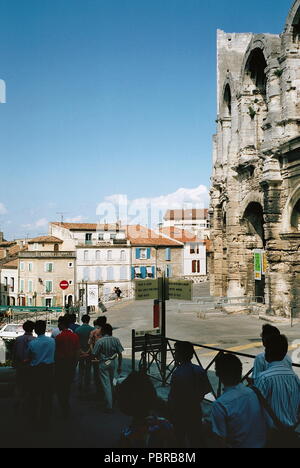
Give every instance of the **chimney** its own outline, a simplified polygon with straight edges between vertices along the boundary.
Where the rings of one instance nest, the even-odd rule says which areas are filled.
[[[4,241],[4,237],[3,232],[0,232],[0,242],[3,242]]]

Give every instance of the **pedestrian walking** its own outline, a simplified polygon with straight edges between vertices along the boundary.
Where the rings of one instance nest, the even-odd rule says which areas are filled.
[[[118,360],[117,372],[120,374],[122,370],[122,353],[124,350],[118,338],[112,336],[112,326],[109,324],[105,324],[102,328],[103,338],[98,339],[93,350],[93,355],[99,360],[99,371],[100,383],[104,393],[105,412],[112,412],[113,404],[113,381],[116,370],[116,361]]]

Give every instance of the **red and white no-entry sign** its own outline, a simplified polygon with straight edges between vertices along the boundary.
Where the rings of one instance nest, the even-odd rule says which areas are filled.
[[[64,280],[62,281],[61,281],[59,285],[62,290],[64,290],[68,288],[69,286],[69,282],[65,280]]]

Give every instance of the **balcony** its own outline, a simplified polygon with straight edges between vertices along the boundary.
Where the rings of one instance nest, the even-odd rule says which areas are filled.
[[[76,258],[76,252],[72,251],[57,251],[59,252],[53,251],[25,251],[23,252],[19,252],[19,258]]]

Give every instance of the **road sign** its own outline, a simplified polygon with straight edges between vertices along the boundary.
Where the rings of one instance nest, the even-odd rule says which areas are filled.
[[[261,280],[262,272],[262,252],[260,249],[256,249],[253,251],[254,257],[254,279],[259,281]]]
[[[159,292],[158,285],[158,280],[156,279],[152,280],[148,279],[149,280],[136,280],[135,283],[135,300],[157,299],[158,299]]]
[[[176,280],[170,279],[167,281],[167,285],[170,299],[188,300],[192,300],[192,281],[186,280]]]
[[[61,281],[59,285],[62,290],[64,290],[68,288],[69,286],[69,282],[65,280],[64,280],[62,281]]]

